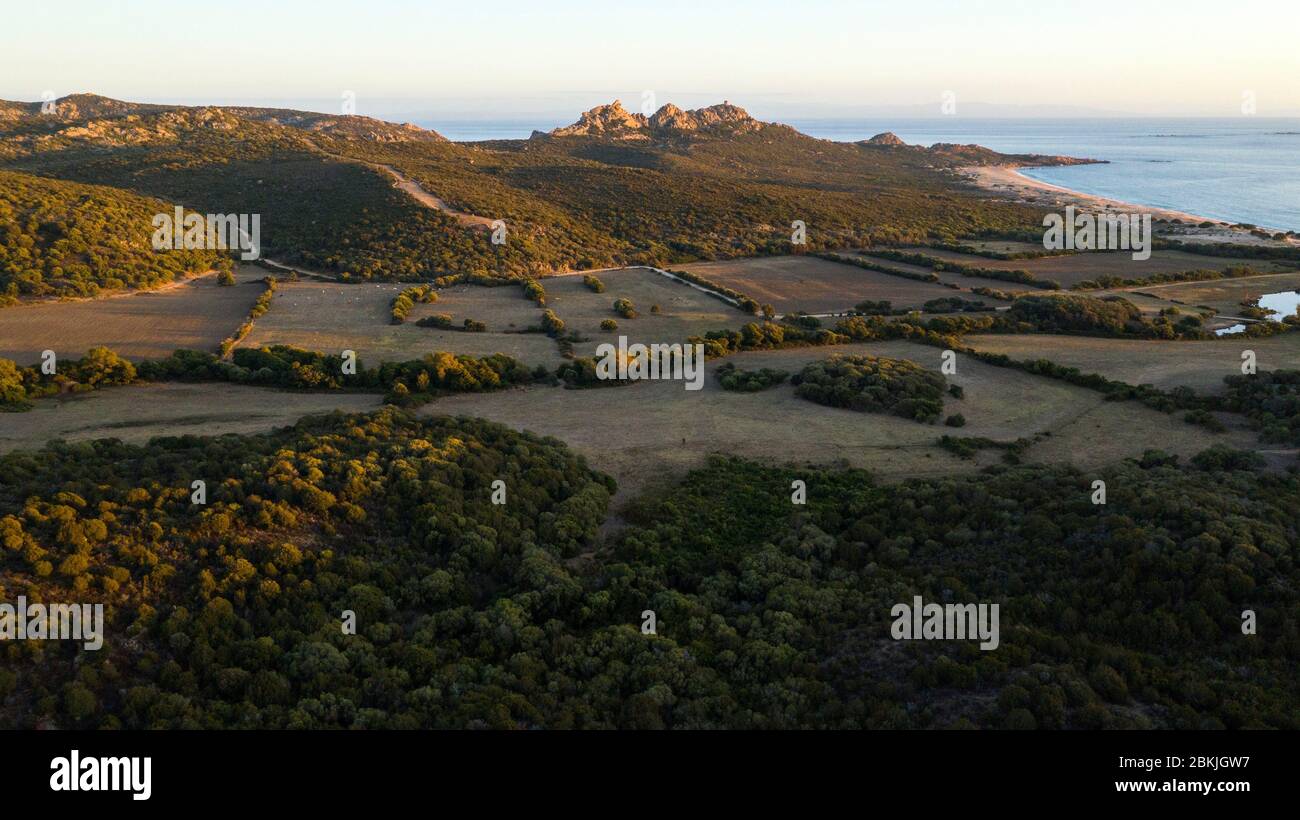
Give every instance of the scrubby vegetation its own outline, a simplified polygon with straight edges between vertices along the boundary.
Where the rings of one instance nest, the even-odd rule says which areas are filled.
[[[613,311],[625,319],[634,319],[639,315],[631,301],[625,298],[619,298],[613,304]]]
[[[265,289],[252,306],[244,322],[236,329],[235,333],[223,340],[220,346],[220,353],[223,358],[228,357],[233,349],[252,331],[255,321],[269,310],[277,289],[277,279],[267,276],[264,280]]]
[[[432,304],[438,301],[438,295],[435,286],[430,284],[404,288],[393,301],[391,308],[392,323],[399,324],[404,322],[410,310],[417,304]]]
[[[942,375],[924,368],[912,361],[865,355],[845,355],[841,354],[808,365],[792,379],[797,395],[818,403],[863,412],[884,412],[922,422],[934,422],[942,412],[946,381]]]
[[[41,366],[19,367],[12,360],[0,359],[0,412],[21,411],[31,409],[31,400],[64,392],[82,392],[107,386],[131,383],[138,375],[134,365],[107,348],[98,347],[88,351],[81,359],[69,361],[53,360],[54,373],[44,373]]]
[[[1293,705],[1300,692],[1295,510],[1296,478],[1253,473],[1219,453],[1185,469],[1158,455],[1100,473],[1111,489],[1106,506],[1089,502],[1091,476],[1063,468],[1017,468],[985,476],[877,485],[865,472],[776,469],[720,458],[665,496],[643,499],[628,511],[629,527],[592,560],[568,562],[596,538],[613,486],[557,443],[469,419],[420,419],[388,410],[371,415],[318,418],[270,435],[160,439],[142,448],[106,439],[0,458],[0,574],[8,597],[107,601],[107,643],[100,653],[32,640],[7,644],[1,726],[82,728],[414,728],[418,727],[569,728],[1300,728]],[[972,641],[891,641],[890,610],[915,595],[938,601],[997,603],[1002,611],[999,650],[982,653]],[[808,505],[791,509],[789,487],[797,477],[809,487]],[[1242,635],[1241,612],[1258,612],[1258,636]],[[207,505],[191,504],[191,481],[207,481]],[[492,505],[493,480],[504,480],[508,503]],[[657,616],[654,635],[640,629],[646,609]]]
[[[545,368],[535,372],[511,357],[499,354],[478,358],[445,352],[430,353],[418,360],[385,363],[369,369],[358,359],[276,345],[257,349],[237,349],[229,362],[203,352],[180,350],[167,359],[142,363],[138,369],[140,377],[147,380],[188,381],[221,381],[296,389],[386,391],[391,401],[405,396],[399,403],[407,403],[443,392],[474,392],[527,383],[546,374]]]
[[[1223,269],[1196,269],[1186,271],[1154,274],[1143,277],[1102,276],[1076,283],[1071,290],[1081,290],[1124,287],[1135,287],[1167,283],[1209,281],[1261,275],[1267,272],[1248,265],[1239,265]]]
[[[466,317],[460,325],[455,324],[453,317],[449,314],[441,313],[422,318],[416,322],[416,326],[467,332],[484,332],[488,329],[486,323]]]
[[[1229,390],[1223,401],[1223,409],[1247,415],[1264,442],[1300,446],[1300,370],[1262,371],[1252,375],[1233,375],[1224,378]]]
[[[0,170],[0,307],[26,297],[92,297],[108,291],[130,288],[148,289],[219,267],[227,274],[232,262],[224,252],[193,250],[154,251],[150,244],[153,217],[160,213],[172,214],[172,205],[112,188],[58,181]]]
[[[766,368],[762,368],[758,370],[744,370],[737,368],[733,362],[725,362],[717,368],[716,374],[722,387],[727,390],[741,392],[758,392],[783,383],[789,376],[788,371]]]

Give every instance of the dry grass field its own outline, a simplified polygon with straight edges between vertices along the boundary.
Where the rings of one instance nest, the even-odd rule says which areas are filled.
[[[938,249],[918,247],[907,247],[902,250],[954,261],[973,266],[1003,270],[1026,270],[1043,279],[1055,280],[1066,288],[1083,281],[1107,275],[1129,278],[1139,278],[1160,274],[1202,269],[1220,270],[1247,263],[1261,271],[1280,271],[1288,269],[1276,263],[1204,256],[1171,250],[1154,250],[1149,260],[1139,261],[1132,259],[1131,252],[1097,252],[1026,259],[1002,260]]]
[[[1209,341],[1167,341],[1112,339],[1038,334],[1014,335],[970,335],[965,339],[968,345],[978,350],[1004,354],[1016,359],[1047,359],[1061,365],[1075,367],[1086,373],[1095,373],[1132,384],[1150,384],[1163,389],[1184,385],[1201,392],[1217,392],[1223,389],[1223,376],[1240,373],[1242,351],[1254,350],[1260,370],[1300,368],[1300,334],[1291,333],[1256,339],[1226,337]]]
[[[1132,402],[1105,402],[1100,393],[958,356],[958,373],[949,380],[964,387],[964,399],[945,398],[945,414],[962,413],[969,423],[961,429],[922,424],[889,415],[862,413],[823,406],[798,398],[788,383],[754,395],[723,391],[713,375],[720,361],[710,362],[704,390],[687,392],[681,382],[659,381],[584,390],[536,387],[491,394],[464,394],[444,398],[420,410],[424,413],[482,417],[564,440],[595,467],[612,475],[620,482],[620,499],[658,483],[670,481],[704,462],[711,452],[738,455],[773,463],[844,463],[871,469],[887,479],[966,472],[997,460],[998,452],[988,451],[975,461],[959,460],[934,444],[944,434],[1010,441],[1044,431],[1052,434],[1026,451],[1028,460],[1071,461],[1086,468],[1113,462],[1154,447],[1187,456],[1218,442],[1251,447],[1255,437],[1240,430],[1219,436]],[[804,348],[746,353],[727,358],[741,368],[775,367],[795,373],[807,363],[839,352],[877,354],[909,359],[937,369],[941,350],[904,341],[824,348]]]
[[[604,293],[596,293],[586,286],[581,275],[568,275],[540,280],[547,293],[547,305],[565,322],[566,330],[576,331],[589,340],[575,344],[575,355],[592,356],[600,343],[607,341],[616,343],[618,335],[626,335],[631,343],[679,343],[693,335],[701,335],[706,331],[740,327],[755,319],[728,303],[646,268],[628,268],[594,273],[606,285]],[[614,312],[612,303],[621,298],[630,299],[639,315],[635,319],[626,319]],[[616,331],[601,331],[600,323],[611,318],[619,324]],[[661,308],[657,314],[650,311],[654,304]]]
[[[156,437],[260,432],[295,423],[302,416],[333,411],[362,412],[380,407],[381,396],[368,394],[295,392],[221,383],[199,384],[167,383],[116,387],[83,394],[40,399],[29,412],[3,414],[4,425],[0,427],[0,452],[38,448],[54,438],[72,441],[102,438],[113,438],[140,444]]]
[[[303,281],[282,284],[269,312],[258,320],[253,331],[241,346],[252,347],[283,344],[325,352],[355,350],[364,364],[415,359],[431,352],[446,351],[481,356],[504,352],[530,365],[556,366],[562,360],[555,342],[544,335],[506,332],[539,324],[542,311],[515,286],[491,287],[459,285],[439,291],[439,302],[414,306],[403,325],[391,324],[391,302],[408,285],[396,284],[349,284]],[[436,313],[449,313],[458,324],[466,318],[487,322],[488,332],[474,333],[418,327],[417,320]]]
[[[1013,282],[980,277],[967,276],[951,271],[934,271],[927,267],[897,261],[873,255],[868,251],[859,251],[859,255],[872,262],[905,272],[924,275],[933,273],[937,274],[941,283],[956,285],[963,290],[971,290],[975,288],[984,287],[1011,293],[1030,292],[1036,289]],[[989,297],[979,297],[987,300]]]
[[[897,308],[919,308],[925,301],[952,296],[957,292],[941,285],[917,281],[808,256],[783,256],[688,264],[680,267],[747,295],[761,303],[771,303],[779,313],[797,312],[820,313],[846,311],[862,300],[889,301]]]
[[[1179,305],[1194,306],[1202,305],[1213,307],[1218,313],[1226,315],[1240,315],[1243,301],[1254,299],[1269,293],[1300,290],[1300,272],[1292,272],[1235,279],[1146,286],[1139,288],[1142,293]]]
[[[24,364],[37,363],[43,350],[52,349],[62,358],[79,358],[90,348],[103,345],[133,360],[165,357],[179,347],[215,352],[221,341],[235,331],[264,289],[259,281],[267,272],[245,265],[239,269],[236,286],[221,287],[213,274],[151,291],[136,291],[94,300],[41,302],[0,309],[0,356]]]

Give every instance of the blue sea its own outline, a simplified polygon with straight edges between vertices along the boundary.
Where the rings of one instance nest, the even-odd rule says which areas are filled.
[[[1279,230],[1300,230],[1300,119],[1279,119],[1241,116],[1236,118],[1082,119],[993,119],[961,118],[893,119],[792,119],[785,122],[811,136],[840,141],[855,141],[890,130],[909,143],[928,145],[938,142],[973,143],[1003,152],[1057,154],[1107,160],[1110,164],[1028,169],[1025,175],[1081,192]],[[481,121],[424,122],[454,140],[526,138],[533,129],[548,130],[565,122]]]

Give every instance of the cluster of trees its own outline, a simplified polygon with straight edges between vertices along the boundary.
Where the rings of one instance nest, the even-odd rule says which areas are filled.
[[[429,399],[442,392],[476,392],[527,383],[550,376],[544,368],[530,369],[519,361],[501,353],[479,358],[445,352],[429,353],[420,359],[403,362],[387,362],[369,369],[359,360],[352,361],[341,355],[325,354],[282,345],[255,349],[237,349],[229,362],[199,351],[178,350],[169,358],[141,363],[137,370],[142,379],[165,381],[222,381],[297,389],[385,391],[392,403],[408,404]]]
[[[981,300],[969,300],[954,296],[951,297],[942,297],[926,301],[922,307],[923,312],[936,313],[965,312],[983,312],[995,310]]]
[[[1223,258],[1244,258],[1257,260],[1268,259],[1289,262],[1300,262],[1300,249],[1293,246],[1251,245],[1240,243],[1222,242],[1185,242],[1181,240],[1158,238],[1154,247],[1181,250],[1199,255]]]
[[[939,373],[926,369],[911,361],[884,357],[837,354],[826,359],[808,364],[792,379],[797,395],[817,403],[863,412],[883,412],[922,422],[935,422],[943,412],[943,395],[947,388],[946,379]]]
[[[782,383],[791,375],[786,371],[777,369],[763,368],[756,370],[746,370],[738,368],[731,362],[725,362],[717,368],[716,374],[722,387],[727,390],[741,392],[758,392]]]
[[[133,364],[105,347],[97,347],[90,350],[81,359],[69,361],[56,361],[55,373],[45,374],[39,366],[21,367],[11,360],[0,358],[0,412],[24,411],[32,407],[31,400],[67,391],[82,392],[113,385],[129,384],[136,379],[137,371]]]
[[[1002,450],[1002,460],[1009,464],[1020,464],[1023,452],[1039,438],[1045,435],[1041,433],[1034,437],[1024,437],[1011,442],[999,441],[983,437],[963,437],[944,435],[937,442],[938,446],[958,457],[967,460],[973,460],[979,451],[987,449]]]
[[[613,311],[623,318],[628,319],[634,319],[639,315],[630,299],[620,298],[613,303]]]
[[[563,335],[565,328],[565,323],[552,309],[547,309],[542,313],[541,326],[542,331],[553,338],[558,338]]]
[[[1261,275],[1266,272],[1247,265],[1238,265],[1223,269],[1198,269],[1176,272],[1158,273],[1143,277],[1128,278],[1111,275],[1097,277],[1093,279],[1079,282],[1072,286],[1071,290],[1081,290],[1144,286],[1166,283],[1183,282],[1208,281]]]
[[[1018,326],[1040,332],[1167,339],[1205,339],[1214,337],[1203,326],[1199,315],[1162,314],[1150,319],[1145,318],[1137,306],[1120,296],[1111,295],[1100,298],[1072,294],[1023,295],[1016,299],[999,323],[1013,333]]]
[[[1100,298],[1061,294],[1048,296],[1022,296],[1013,302],[1008,312],[1010,318],[1033,325],[1036,329],[1046,332],[1096,334],[1119,336],[1130,334],[1141,329],[1143,322],[1141,309],[1119,295]]]
[[[9,728],[768,728],[1300,728],[1300,583],[1294,510],[1300,477],[1258,472],[1225,450],[1183,467],[1160,452],[1093,474],[1062,467],[1004,467],[980,476],[878,484],[864,471],[775,468],[719,457],[671,490],[630,504],[625,529],[580,561],[568,560],[593,548],[615,486],[559,443],[473,419],[418,418],[391,409],[372,414],[319,417],[265,436],[167,437],[139,447],[112,440],[66,443],[0,457],[0,572],[6,597],[106,603],[106,644],[98,653],[67,643],[6,641],[0,675],[0,725]],[[928,600],[1000,605],[1000,646],[981,652],[974,641],[891,641],[891,609],[916,595]],[[1098,477],[1109,486],[1107,505],[1091,504],[1091,482]],[[790,505],[791,482],[806,482],[807,504]],[[206,481],[207,504],[191,504],[191,482]],[[1243,634],[1243,611],[1254,612],[1256,634]]]
[[[1229,392],[1220,399],[1222,409],[1245,415],[1259,432],[1261,441],[1300,447],[1300,370],[1260,371],[1251,375],[1232,375],[1224,378]]]
[[[468,318],[464,319],[462,324],[458,326],[454,323],[453,317],[449,314],[440,313],[423,318],[416,322],[416,326],[452,330],[458,330],[466,332],[484,332],[488,329],[486,323]]]
[[[232,262],[225,252],[198,250],[152,250],[153,217],[160,213],[171,214],[173,205],[99,185],[83,185],[0,170],[0,307],[27,297],[93,297],[103,292],[131,288],[150,289],[218,267],[228,272]]]
[[[438,295],[436,285],[430,284],[408,287],[403,289],[393,301],[391,308],[392,324],[399,324],[404,323],[409,312],[416,304],[428,304],[437,303]]]
[[[534,279],[528,279],[523,282],[524,296],[540,306],[546,305],[546,294],[542,285]]]

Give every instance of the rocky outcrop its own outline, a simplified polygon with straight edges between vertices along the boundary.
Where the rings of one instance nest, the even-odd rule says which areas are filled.
[[[577,122],[569,126],[555,129],[551,132],[551,136],[561,137],[572,136],[586,136],[609,137],[620,139],[637,138],[644,139],[649,137],[644,132],[647,126],[647,118],[643,115],[630,113],[624,109],[620,101],[616,100],[608,105],[598,106],[582,114]]]
[[[893,132],[885,132],[875,135],[869,139],[860,141],[860,144],[888,146],[906,146],[906,143]]]
[[[670,103],[663,106],[650,116],[627,112],[618,100],[583,113],[573,125],[555,129],[545,136],[557,137],[586,136],[627,140],[645,140],[701,132],[736,134],[759,130],[767,125],[753,118],[743,109],[727,102],[693,110],[684,110]],[[534,132],[533,139],[544,135]]]

